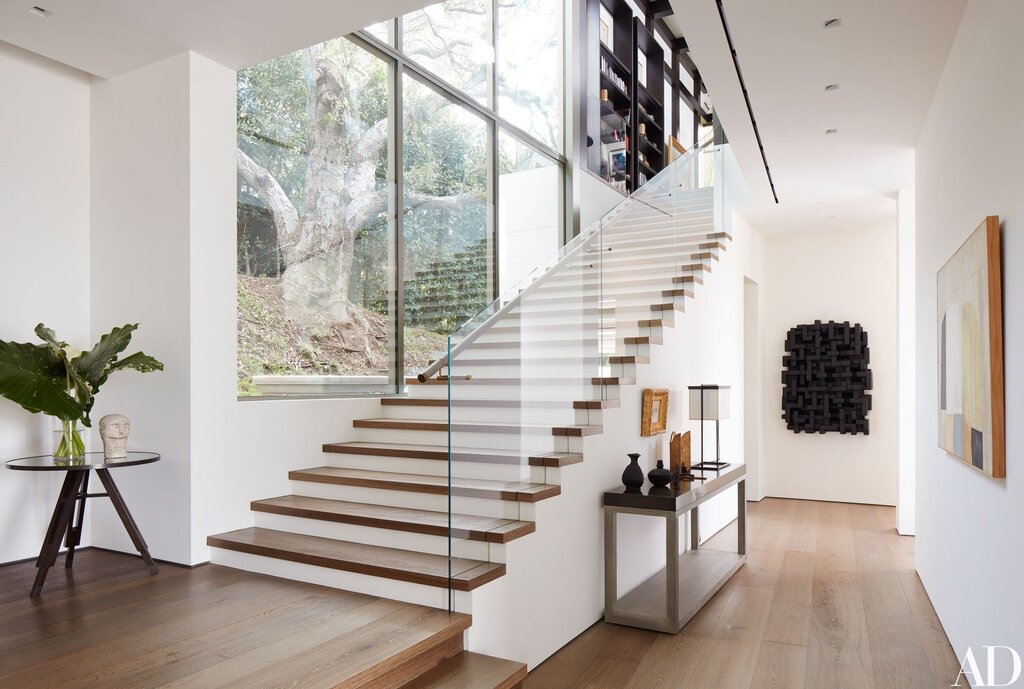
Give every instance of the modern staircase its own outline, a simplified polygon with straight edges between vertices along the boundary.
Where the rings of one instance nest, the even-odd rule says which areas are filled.
[[[377,416],[356,420],[345,440],[323,445],[324,465],[290,471],[293,494],[252,501],[255,526],[209,538],[213,562],[414,603],[477,614],[473,598],[504,579],[519,576],[517,561],[528,563],[516,590],[539,591],[553,572],[538,566],[529,544],[543,529],[559,530],[558,514],[544,505],[557,502],[564,486],[587,469],[588,448],[596,448],[606,424],[635,424],[637,419],[616,419],[623,396],[680,319],[732,239],[721,230],[721,191],[711,184],[718,148],[689,151],[507,294],[450,336],[448,350],[418,376],[407,380],[408,396],[382,398]],[[443,687],[446,674],[482,672],[483,660],[463,655],[411,687]],[[506,687],[510,679],[449,686]],[[599,494],[586,497],[597,511]],[[488,645],[502,649],[500,637]]]

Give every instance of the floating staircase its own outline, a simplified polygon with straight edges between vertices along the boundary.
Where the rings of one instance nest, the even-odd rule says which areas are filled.
[[[215,562],[426,605],[464,607],[467,596],[516,569],[516,545],[547,525],[536,520],[543,502],[558,499],[561,489],[586,462],[584,440],[602,434],[604,423],[614,422],[624,388],[634,385],[638,368],[649,365],[653,349],[662,345],[665,330],[678,324],[732,238],[716,226],[714,188],[690,188],[667,175],[660,188],[653,180],[563,251],[563,257],[533,281],[494,305],[451,338],[457,345],[407,384],[408,397],[381,398],[379,415],[355,421],[343,440],[323,445],[324,465],[291,470],[292,494],[252,501],[255,526],[208,538]],[[511,667],[467,653],[449,659],[408,687],[511,687],[523,679]],[[480,677],[462,684],[451,677]]]

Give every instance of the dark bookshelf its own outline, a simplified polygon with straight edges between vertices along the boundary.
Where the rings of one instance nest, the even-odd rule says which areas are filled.
[[[657,174],[665,166],[665,111],[661,96],[666,74],[663,48],[624,0],[587,0],[589,73],[586,104],[588,168],[607,183],[628,194]],[[602,6],[611,17],[611,25],[603,28],[611,38],[611,47],[604,42],[601,13]]]

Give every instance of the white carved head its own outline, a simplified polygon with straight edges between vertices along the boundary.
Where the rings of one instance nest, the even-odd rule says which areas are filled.
[[[124,439],[128,438],[131,428],[128,418],[120,414],[110,414],[101,418],[99,425],[100,433],[102,438],[111,439]]]

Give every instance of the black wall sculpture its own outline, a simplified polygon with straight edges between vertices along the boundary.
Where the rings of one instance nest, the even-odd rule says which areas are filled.
[[[867,415],[871,407],[872,374],[869,368],[869,351],[867,334],[860,324],[815,321],[811,324],[799,325],[789,330],[786,340],[782,376],[783,390],[782,403],[783,417],[789,430],[796,432],[818,433],[833,432],[868,435],[869,431]]]

